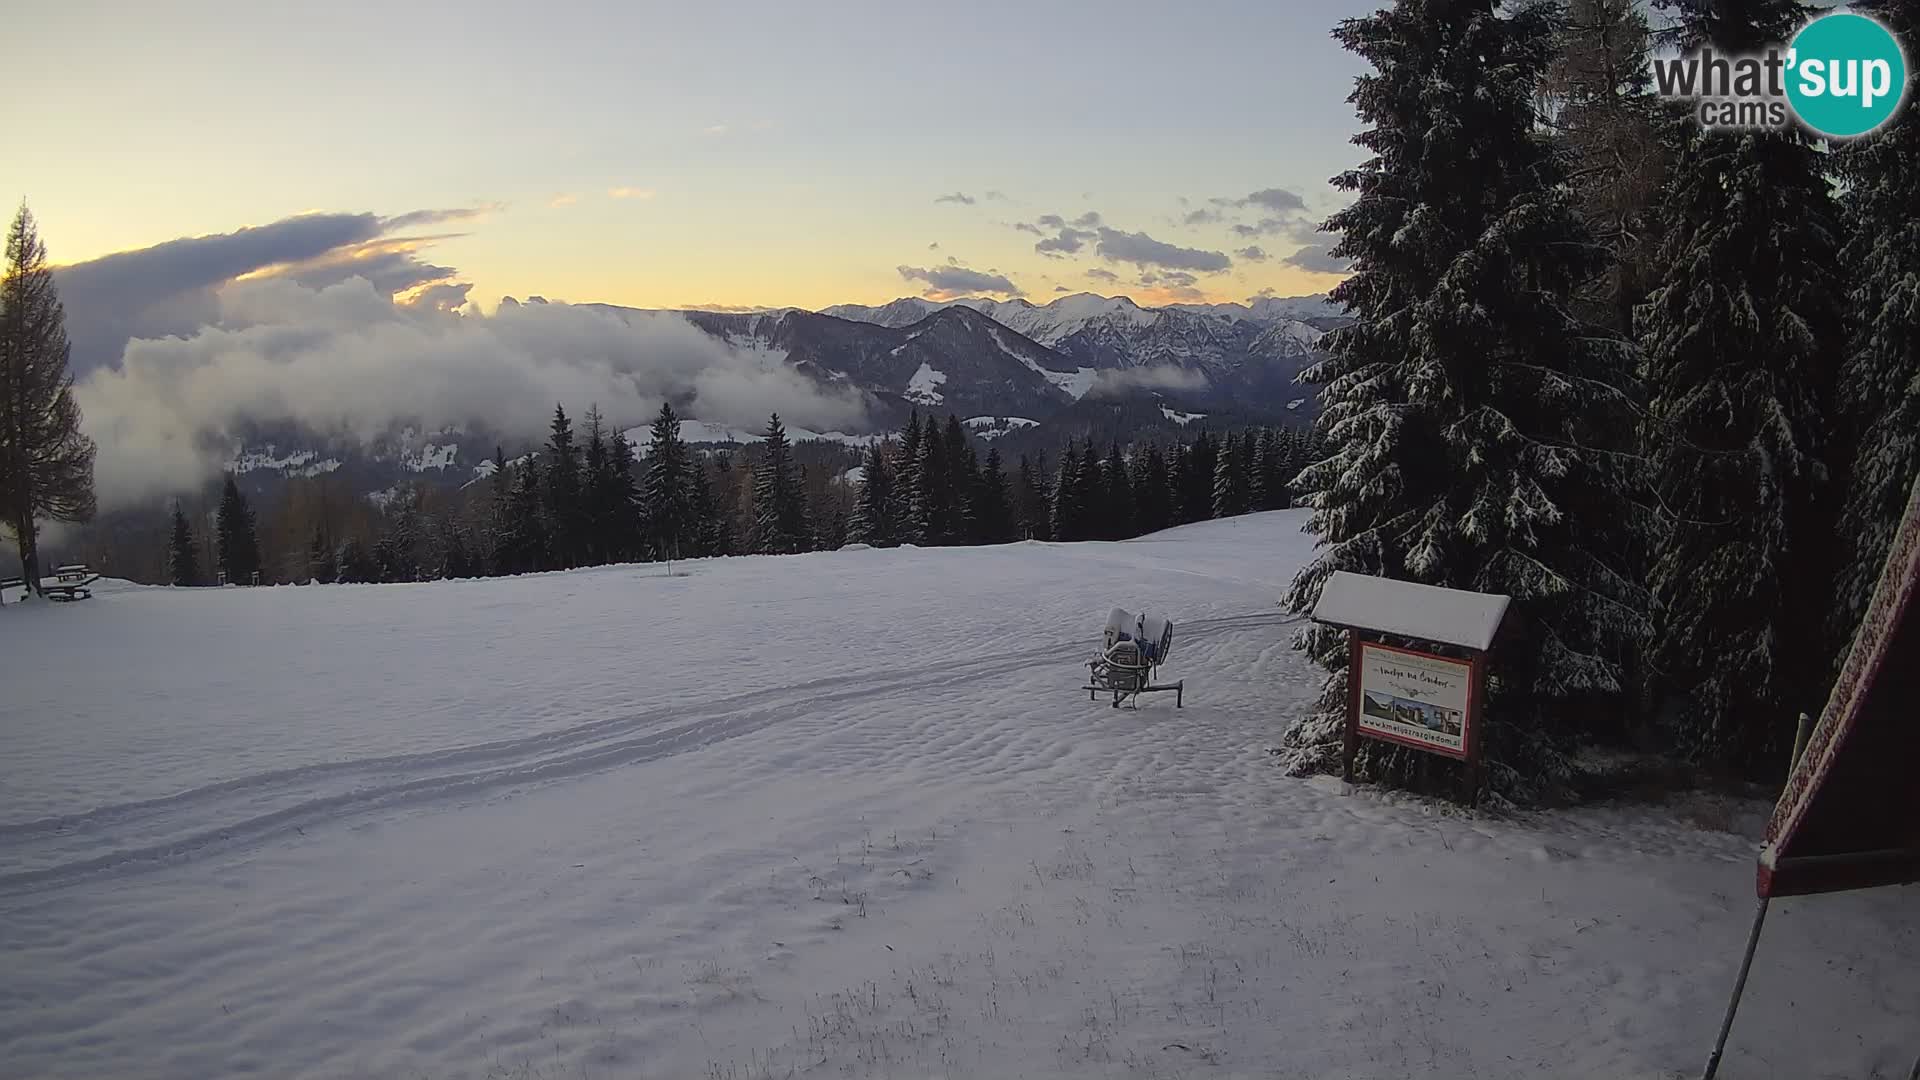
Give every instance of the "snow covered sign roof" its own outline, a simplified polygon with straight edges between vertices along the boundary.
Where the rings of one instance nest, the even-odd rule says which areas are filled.
[[[1760,897],[1800,895],[1920,881],[1920,737],[1920,482],[1917,478],[1871,601],[1822,714],[1792,772],[1767,827],[1758,865],[1757,890]]]
[[[1343,628],[1376,631],[1485,652],[1490,647],[1509,606],[1509,597],[1433,586],[1341,571],[1337,571],[1324,583],[1311,617],[1314,621]]]

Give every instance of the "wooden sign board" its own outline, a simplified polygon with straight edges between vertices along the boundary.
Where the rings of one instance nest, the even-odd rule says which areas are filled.
[[[1361,737],[1376,739],[1466,762],[1470,797],[1477,796],[1480,776],[1479,711],[1485,696],[1486,654],[1505,619],[1509,597],[1398,581],[1341,571],[1326,580],[1311,617],[1317,622],[1349,630],[1350,646],[1348,677],[1349,703],[1344,753],[1345,772],[1350,780]],[[1451,648],[1455,656],[1368,639],[1384,637],[1426,643],[1433,649]]]
[[[1360,735],[1464,760],[1471,759],[1478,686],[1477,663],[1355,639],[1352,645],[1350,692],[1356,699],[1350,720]]]

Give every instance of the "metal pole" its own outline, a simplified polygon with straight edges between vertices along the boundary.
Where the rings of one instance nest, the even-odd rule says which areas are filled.
[[[1799,716],[1795,742],[1790,761],[1790,769],[1796,766],[1804,752],[1814,725],[1813,719],[1806,712],[1801,712]]]
[[[1722,1058],[1724,1050],[1750,970],[1769,904],[1770,897],[1762,897],[1759,901],[1740,968],[1725,1015],[1713,1048],[1702,1075],[1702,1080],[1714,1080]]]

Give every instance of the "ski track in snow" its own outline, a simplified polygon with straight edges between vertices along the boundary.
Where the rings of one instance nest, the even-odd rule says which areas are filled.
[[[989,1076],[1660,1077],[1697,1069],[1730,983],[1751,908],[1756,805],[1717,799],[1492,818],[1327,779],[1288,780],[1264,751],[1319,690],[1277,598],[1311,548],[1295,511],[1212,522],[1126,543],[852,552],[695,562],[686,578],[646,566],[403,587],[110,592],[87,604],[0,610],[0,654],[9,657],[0,731],[0,1075],[213,1077]],[[1919,939],[1910,889],[1776,902],[1723,1077],[1899,1075],[1911,1057]],[[1177,622],[1169,678],[1187,679],[1187,708],[1161,698],[1117,711],[1077,690],[1107,608],[1162,611]]]

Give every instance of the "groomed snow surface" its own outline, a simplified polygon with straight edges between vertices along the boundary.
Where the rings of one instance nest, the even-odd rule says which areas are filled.
[[[553,1077],[968,1076],[1649,1078],[1696,1070],[1718,1021],[1750,916],[1759,806],[1700,797],[1663,805],[1477,819],[1404,796],[1282,776],[1266,751],[1317,690],[1276,599],[1310,549],[1294,511],[1205,523],[1126,543],[849,551],[410,585],[198,590],[115,588],[83,603],[0,608],[0,1074],[9,1077]],[[1723,1078],[1900,1076],[1915,1050],[1920,955],[1912,889],[1776,902]],[[1119,712],[1077,690],[1107,610],[1165,611],[1178,622],[1168,677],[1187,679],[1186,709],[1160,697]]]

